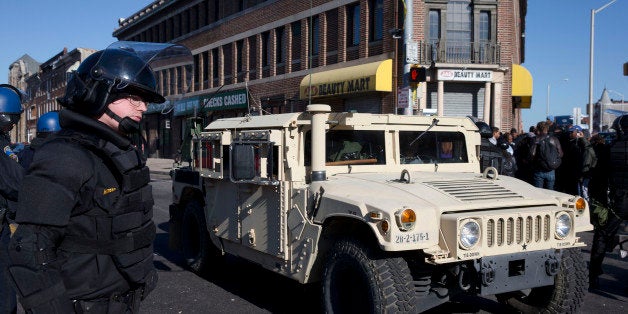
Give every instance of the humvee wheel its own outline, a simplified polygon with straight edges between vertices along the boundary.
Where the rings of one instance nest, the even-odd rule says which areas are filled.
[[[406,261],[400,257],[392,258],[375,258],[373,251],[355,239],[343,239],[336,243],[332,249],[326,262],[323,277],[323,302],[325,313],[373,313],[396,312],[415,312],[415,295],[412,278]]]
[[[182,239],[183,255],[186,265],[195,273],[199,275],[204,275],[208,273],[212,260],[218,255],[217,250],[209,238],[208,231],[206,225],[205,217],[202,206],[198,202],[193,200],[187,203],[183,217],[183,226],[187,226],[182,231]]]
[[[506,293],[496,295],[498,301],[507,304],[524,313],[575,313],[583,303],[584,297],[588,284],[588,273],[586,264],[584,260],[581,256],[580,250],[576,248],[563,250],[559,271],[555,278],[555,285],[530,289],[530,293],[527,295],[520,291]]]

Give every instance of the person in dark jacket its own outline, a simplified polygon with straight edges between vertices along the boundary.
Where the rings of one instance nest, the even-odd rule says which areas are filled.
[[[595,227],[590,256],[589,273],[589,289],[595,289],[599,288],[599,276],[604,273],[602,267],[606,252],[611,252],[617,244],[617,240],[616,235],[622,222],[628,218],[628,115],[622,115],[614,120],[612,127],[617,132],[617,137],[610,147],[609,152],[608,199],[606,199],[594,190],[592,195],[593,199],[591,206],[591,218]],[[605,158],[599,161],[604,162]]]
[[[140,43],[118,42],[87,57],[80,65],[68,82],[64,97],[57,100],[66,108],[59,112],[59,120],[62,130],[52,135],[36,150],[28,172],[21,187],[16,218],[18,226],[10,241],[9,254],[11,262],[9,271],[20,297],[20,303],[27,313],[139,313],[140,303],[157,284],[157,274],[153,264],[153,242],[155,235],[155,226],[152,220],[154,202],[151,189],[149,171],[145,164],[145,159],[131,142],[131,134],[136,133],[148,103],[162,103],[166,100],[157,92],[155,76],[149,63],[153,59],[163,67],[169,61],[162,58],[158,48],[183,47],[170,44],[153,44],[146,46]]]
[[[32,139],[29,145],[25,145],[17,154],[20,165],[25,169],[28,169],[32,161],[35,150],[41,145],[48,136],[61,130],[59,123],[59,118],[58,111],[52,111],[43,115],[38,119],[36,129],[36,137]]]
[[[563,151],[557,138],[548,133],[549,131],[549,126],[544,122],[538,122],[536,129],[535,145],[532,148],[532,156],[534,156],[532,181],[534,186],[551,190],[554,190],[554,186],[556,178],[554,169],[546,169],[543,165],[546,161],[542,160],[539,152],[538,154],[537,149],[542,142],[547,140],[557,150],[559,158],[563,158]]]
[[[570,139],[564,156],[562,165],[565,171],[563,173],[564,185],[563,190],[568,194],[580,195],[589,202],[589,194],[588,190],[589,182],[591,178],[593,169],[597,163],[597,158],[594,150],[589,141],[585,138],[581,127],[577,126],[572,126],[569,130],[569,135]]]
[[[0,146],[4,150],[0,155],[0,272],[0,313],[16,313],[17,309],[16,295],[12,288],[11,281],[8,274],[8,248],[10,237],[10,224],[14,218],[15,214],[12,202],[16,202],[18,198],[18,190],[24,173],[23,168],[19,165],[17,156],[11,149],[11,142],[9,134],[15,124],[19,121],[22,110],[21,103],[22,97],[21,92],[11,85],[3,84],[0,87]]]

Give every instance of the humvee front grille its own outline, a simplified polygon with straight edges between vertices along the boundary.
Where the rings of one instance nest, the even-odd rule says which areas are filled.
[[[552,233],[550,215],[546,214],[537,214],[526,216],[490,218],[486,220],[486,242],[488,247],[500,247],[504,246],[528,244],[534,242],[549,241]]]
[[[461,201],[480,201],[497,199],[522,198],[522,196],[516,193],[485,179],[477,179],[473,180],[463,180],[441,181],[431,181],[424,183],[452,196]]]

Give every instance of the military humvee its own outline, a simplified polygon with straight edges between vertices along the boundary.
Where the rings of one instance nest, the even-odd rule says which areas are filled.
[[[173,171],[173,203],[170,207],[170,245],[181,249],[190,268],[197,273],[212,271],[211,264],[222,254],[231,254],[256,263],[267,269],[300,282],[321,284],[324,312],[421,312],[465,294],[491,295],[524,311],[573,312],[581,305],[587,284],[587,270],[579,248],[584,246],[577,233],[592,229],[587,201],[579,197],[536,188],[512,177],[500,176],[492,166],[480,173],[479,155],[480,133],[469,118],[409,116],[387,114],[331,113],[328,105],[309,105],[306,112],[219,119],[193,134],[190,165]]]

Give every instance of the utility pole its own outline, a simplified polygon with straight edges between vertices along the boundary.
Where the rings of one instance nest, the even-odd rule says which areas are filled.
[[[413,0],[405,0],[404,35],[405,59],[404,65],[403,80],[404,91],[405,90],[409,91],[408,99],[408,103],[404,109],[404,115],[413,115],[413,107],[412,103],[413,97],[412,98],[413,93],[409,77],[412,64],[411,64],[410,60],[412,56],[410,54],[411,49],[416,47],[411,47],[411,45],[415,45],[412,40],[413,24]]]

